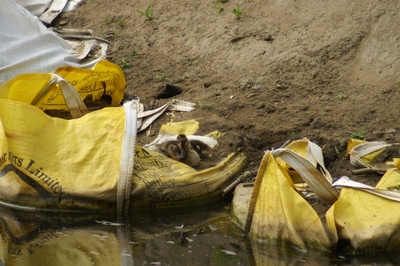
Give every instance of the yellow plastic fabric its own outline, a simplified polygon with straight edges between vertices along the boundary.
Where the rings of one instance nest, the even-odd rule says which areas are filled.
[[[348,245],[346,251],[347,253],[364,252],[377,253],[383,251],[398,249],[400,242],[400,202],[390,200],[358,189],[346,187],[342,189],[339,199],[331,207],[326,215],[327,223],[336,227],[330,229],[331,233],[335,234],[337,229],[338,238],[344,240]],[[400,174],[396,171],[392,170],[388,170],[382,178],[376,188],[381,189],[398,188],[400,181]]]
[[[104,93],[112,97],[111,105],[117,105],[122,101],[126,83],[123,73],[120,67],[105,60],[101,60],[95,65],[92,70],[88,69],[82,69],[69,66],[58,68],[55,72],[73,85],[77,90],[82,100],[90,96],[91,101],[98,101]],[[34,105],[43,110],[68,110],[63,96],[60,87],[54,83],[51,74],[41,73],[31,73],[17,76],[5,83],[0,88],[0,98],[18,101]]]
[[[49,117],[37,108],[27,104],[6,100],[0,100],[0,178],[0,201],[16,206],[58,210],[116,210],[117,186],[120,170],[122,145],[125,129],[125,112],[123,107],[106,108],[87,114],[79,119],[67,120]],[[159,153],[136,146],[131,189],[131,209],[158,208],[201,204],[218,199],[222,190],[230,180],[238,175],[245,165],[247,161],[243,153],[233,153],[216,166],[202,171],[198,171],[182,163],[166,157]]]
[[[117,180],[118,181],[123,136],[125,128],[125,113],[123,107],[113,108],[106,108],[86,115],[78,119],[70,120],[49,117],[37,108],[23,103],[0,99],[0,177],[0,201],[23,206],[29,206],[38,208],[63,210],[68,209],[108,209],[115,208]]]
[[[365,163],[370,164],[374,161],[377,156],[385,150],[386,149],[380,149],[380,150],[370,153],[366,155],[361,158]],[[351,149],[360,144],[364,143],[368,142],[367,141],[350,138],[348,142],[348,146],[346,151],[346,155],[344,156],[348,157],[350,156],[349,151],[350,153]]]
[[[139,147],[134,150],[136,127],[126,123],[137,118],[126,115],[133,110],[122,107],[105,108],[85,115],[77,119],[67,120],[50,117],[39,109],[65,109],[62,92],[56,83],[52,74],[34,74],[19,75],[0,88],[0,203],[20,208],[48,209],[61,211],[94,210],[108,211],[117,209],[117,203],[125,202],[127,207],[130,200],[132,209],[156,208],[193,205],[218,199],[223,188],[240,173],[247,161],[243,153],[231,154],[215,167],[200,171],[166,157],[162,154]],[[80,93],[84,100],[91,92],[91,100],[96,101],[104,92],[112,97],[112,103],[119,103],[122,99],[125,82],[121,68],[106,61],[100,61],[93,70],[78,69],[70,67],[59,68],[55,72],[69,81]],[[170,123],[162,128],[166,134],[192,134],[200,127],[197,121],[191,120],[186,122]],[[122,183],[121,176],[129,177],[130,181]]]
[[[243,153],[233,153],[217,165],[202,171],[198,171],[185,164],[181,163],[156,152],[139,147],[136,147],[135,170],[132,180],[134,187],[131,196],[131,206],[136,209],[163,208],[178,206],[186,206],[206,203],[220,198],[220,194],[226,183],[239,173],[247,163],[247,160]]]
[[[295,190],[292,182],[287,172],[278,165],[271,152],[267,152],[264,156],[260,165],[252,197],[256,197],[254,211],[252,215],[252,220],[250,230],[250,237],[254,239],[272,244],[285,245],[293,246],[301,250],[316,249],[329,251],[332,245],[317,214],[305,199]]]
[[[175,135],[180,134],[191,135],[195,133],[198,130],[199,126],[199,122],[195,120],[187,120],[189,121],[177,122],[169,123],[161,126],[160,132],[160,136],[162,134],[168,135],[169,134]]]
[[[368,141],[362,140],[360,140],[351,138],[348,140],[348,144],[346,152],[345,157],[349,157],[350,156],[349,152],[350,152],[352,148],[360,144],[367,142]]]
[[[301,157],[306,158],[307,154],[308,140],[303,139],[305,140],[298,140],[287,145],[285,148],[291,150],[296,153],[300,155]],[[293,170],[290,165],[285,162],[285,161],[278,157],[279,158],[276,158],[277,163],[287,171],[294,183],[304,183],[304,181],[297,171]]]

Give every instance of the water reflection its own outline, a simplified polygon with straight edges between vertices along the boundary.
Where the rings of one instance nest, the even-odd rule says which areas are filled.
[[[229,211],[221,206],[213,209],[195,208],[183,210],[169,210],[165,212],[141,213],[131,212],[129,219],[122,224],[116,223],[116,215],[93,214],[66,214],[31,212],[13,210],[0,207],[0,231],[1,235],[0,248],[0,265],[108,265],[121,265],[125,266],[136,265],[365,265],[373,263],[380,265],[400,265],[399,255],[395,252],[377,256],[345,256],[324,254],[319,252],[300,253],[292,250],[263,245],[255,242],[251,242],[244,238],[241,230],[229,220]]]

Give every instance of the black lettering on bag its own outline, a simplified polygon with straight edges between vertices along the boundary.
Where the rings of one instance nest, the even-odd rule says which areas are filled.
[[[1,177],[5,176],[8,172],[12,171],[13,172],[23,181],[29,185],[38,192],[45,201],[48,208],[51,209],[56,209],[57,204],[56,204],[55,200],[52,196],[44,187],[27,175],[18,169],[12,164],[7,164],[0,172],[0,177]]]

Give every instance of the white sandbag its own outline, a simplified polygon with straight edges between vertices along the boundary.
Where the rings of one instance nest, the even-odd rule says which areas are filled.
[[[54,0],[16,0],[16,2],[25,8],[29,11],[34,15],[37,16],[41,16],[39,15],[43,14],[53,1]]]
[[[83,68],[90,68],[98,61],[103,58],[98,58],[83,65],[79,63],[79,59],[71,55],[67,50],[70,46],[64,40],[59,37],[53,32],[47,29],[37,17],[33,15],[26,9],[12,0],[2,0],[2,5],[0,9],[0,16],[3,20],[0,24],[0,37],[1,41],[0,52],[0,85],[20,74],[36,72],[49,73],[58,67],[68,65]]]

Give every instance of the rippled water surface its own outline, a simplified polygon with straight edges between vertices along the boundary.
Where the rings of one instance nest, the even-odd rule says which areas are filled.
[[[243,235],[243,231],[230,221],[227,207],[217,206],[212,209],[200,209],[170,210],[166,212],[140,213],[131,212],[128,219],[122,224],[116,222],[115,215],[89,214],[64,214],[18,211],[4,208],[0,209],[1,242],[0,265],[69,265],[73,266],[90,265],[198,265],[382,265],[400,265],[400,259],[398,254],[391,254],[384,256],[350,256],[329,255],[316,252],[301,253],[292,250],[250,243]]]

